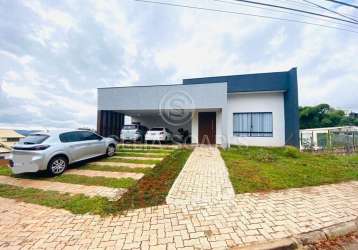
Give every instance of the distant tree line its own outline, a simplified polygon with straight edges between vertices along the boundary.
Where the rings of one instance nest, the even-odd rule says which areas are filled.
[[[347,115],[343,110],[336,109],[331,107],[327,104],[321,104],[314,106],[309,106],[299,107],[300,125],[300,129],[313,128],[329,127],[342,126],[358,126],[358,113],[351,113]]]

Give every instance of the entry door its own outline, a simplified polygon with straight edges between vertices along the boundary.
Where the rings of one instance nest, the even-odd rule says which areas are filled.
[[[199,112],[199,139],[198,143],[201,144],[216,144],[216,112]]]

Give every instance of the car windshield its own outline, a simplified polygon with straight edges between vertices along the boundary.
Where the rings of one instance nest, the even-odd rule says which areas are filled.
[[[130,130],[137,129],[137,126],[135,125],[126,125],[122,128],[125,130]]]
[[[30,135],[20,140],[21,143],[26,144],[40,144],[44,142],[49,136],[48,135],[40,134],[34,134]]]
[[[151,131],[163,131],[163,128],[152,128]]]

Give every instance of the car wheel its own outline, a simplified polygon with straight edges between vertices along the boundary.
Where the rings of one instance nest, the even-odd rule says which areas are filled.
[[[68,165],[68,160],[63,156],[57,156],[53,158],[52,158],[49,163],[47,168],[47,172],[51,175],[55,176],[56,175],[60,175],[64,172]]]
[[[109,145],[107,149],[107,153],[106,153],[108,157],[112,157],[115,153],[116,149],[114,145]]]

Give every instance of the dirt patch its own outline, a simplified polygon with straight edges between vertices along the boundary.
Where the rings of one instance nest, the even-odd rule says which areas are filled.
[[[353,249],[357,249],[358,245],[358,232],[356,232],[331,240],[327,240],[318,242],[314,244],[308,245],[308,249],[317,250],[334,250]],[[354,248],[349,248],[349,246],[353,247],[354,244]]]

